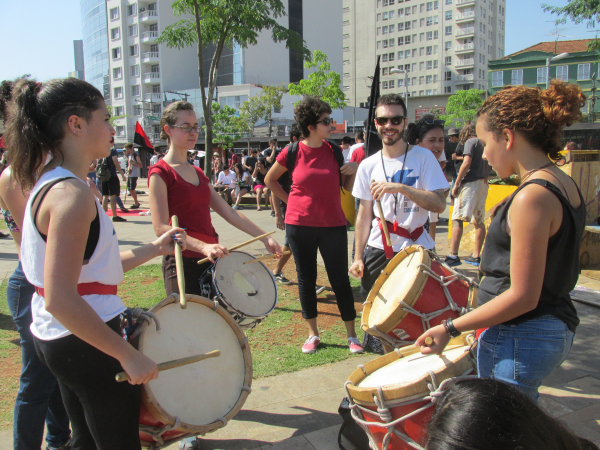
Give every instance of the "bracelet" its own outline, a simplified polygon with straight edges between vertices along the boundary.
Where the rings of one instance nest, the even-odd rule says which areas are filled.
[[[461,332],[456,329],[453,324],[451,318],[449,318],[444,321],[441,322],[444,326],[446,332],[451,338],[455,338],[461,335]]]

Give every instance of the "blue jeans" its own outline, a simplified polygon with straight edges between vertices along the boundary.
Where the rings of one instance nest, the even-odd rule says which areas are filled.
[[[537,402],[539,398],[538,388],[541,386],[543,379],[548,377],[566,358],[572,347],[574,335],[563,321],[551,315],[545,315],[517,325],[498,325],[491,327],[480,336],[478,348],[478,372],[480,378],[492,378],[507,382],[517,388]]]
[[[65,444],[70,438],[69,419],[64,406],[57,380],[47,367],[42,363],[37,355],[32,334],[29,328],[32,322],[31,301],[35,289],[26,279],[20,263],[8,281],[7,300],[10,312],[17,327],[21,340],[22,369],[20,379],[20,388],[15,402],[13,432],[15,450],[41,450],[45,422],[48,428],[46,439],[48,446],[57,448]]]

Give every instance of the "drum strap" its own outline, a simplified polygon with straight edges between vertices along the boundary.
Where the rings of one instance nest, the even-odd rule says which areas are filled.
[[[424,228],[423,226],[417,228],[411,232],[404,228],[400,227],[394,228],[393,224],[392,224],[387,221],[385,222],[387,227],[390,234],[395,234],[404,238],[412,240],[414,243],[420,237],[423,232]],[[392,259],[394,256],[394,252],[392,247],[387,245],[386,240],[382,237],[384,236],[383,223],[378,217],[377,219],[380,230],[386,259]]]

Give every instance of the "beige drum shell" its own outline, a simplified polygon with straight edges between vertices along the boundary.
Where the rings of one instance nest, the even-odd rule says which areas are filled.
[[[354,402],[366,406],[375,407],[374,396],[379,397],[376,387],[360,387],[360,383],[369,375],[393,362],[410,355],[420,352],[420,347],[408,346],[372,360],[364,365],[366,373],[360,368],[355,369],[348,378],[349,383],[347,388]],[[431,393],[426,383],[431,381],[429,373],[425,372],[420,374],[416,374],[414,379],[409,382],[382,386],[383,397],[387,403],[401,400],[405,401],[425,397]],[[475,368],[469,352],[465,351],[463,355],[453,361],[449,361],[442,367],[433,371],[438,384],[447,379],[460,376]],[[464,346],[467,351],[472,343],[470,339],[471,331],[451,340],[446,348],[446,351]]]
[[[362,313],[361,328],[365,331],[376,326],[380,332],[386,333],[392,330],[397,324],[401,322],[408,313],[402,309],[398,303],[400,300],[412,307],[419,298],[427,282],[429,277],[417,267],[421,263],[428,267],[431,267],[431,259],[428,252],[421,246],[414,245],[403,249],[394,256],[380,274],[369,293]],[[375,301],[384,298],[389,298],[395,301],[390,305],[385,305],[383,301]],[[407,270],[402,270],[405,266]]]
[[[186,323],[184,319],[201,304],[200,314],[213,314],[218,315],[231,329],[233,336],[227,336],[227,349],[223,341],[219,346],[219,338],[215,336],[214,342],[202,343],[188,341],[178,349],[174,349],[162,360],[154,362],[158,363],[215,350],[221,350],[221,356],[159,373],[159,378],[143,386],[142,393],[142,402],[154,417],[165,424],[174,424],[177,411],[168,411],[158,401],[157,396],[162,397],[164,393],[154,392],[157,388],[164,387],[166,382],[180,389],[191,391],[195,387],[177,384],[178,371],[184,370],[188,367],[196,366],[195,370],[219,366],[227,366],[236,371],[243,371],[240,381],[239,392],[220,392],[233,398],[225,401],[234,403],[229,412],[225,412],[222,417],[229,421],[240,411],[249,394],[248,390],[241,390],[242,386],[252,386],[252,362],[250,349],[245,335],[227,311],[220,306],[215,310],[215,302],[196,295],[186,294],[188,306],[185,310],[180,308],[178,296],[173,294],[152,307],[149,311],[157,315],[160,321],[161,312],[171,314],[176,312],[170,308],[176,308],[182,317],[174,331],[172,324],[161,323],[161,332],[157,334],[154,323],[148,325],[145,321],[136,331],[131,343],[142,353],[152,358],[153,350],[146,346],[149,336],[154,334],[154,339],[162,333],[173,333],[192,326],[202,327],[206,325],[202,323],[194,324]],[[181,421],[178,430],[196,434],[211,432],[223,426],[223,422],[216,417],[210,423],[194,424]],[[205,382],[217,390],[221,373],[207,373]],[[239,355],[232,343],[232,339],[240,344]],[[210,406],[198,404],[199,408]],[[212,320],[213,323],[222,323],[217,320]]]

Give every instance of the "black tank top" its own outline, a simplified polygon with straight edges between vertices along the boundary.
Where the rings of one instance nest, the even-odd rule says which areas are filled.
[[[533,183],[545,187],[555,194],[563,206],[563,220],[557,233],[549,239],[542,290],[537,308],[506,323],[517,324],[545,315],[553,315],[564,322],[573,333],[579,323],[576,310],[570,298],[570,292],[574,289],[580,273],[579,256],[581,241],[585,226],[586,212],[585,203],[578,188],[581,204],[579,208],[574,208],[558,188],[547,180],[535,179],[520,186],[500,209],[490,226],[487,235],[481,261],[480,270],[482,278],[478,295],[478,302],[480,306],[484,304],[510,288],[510,257],[511,237],[506,231],[506,222],[509,208],[515,196],[523,187]],[[519,224],[512,223],[513,228]]]

